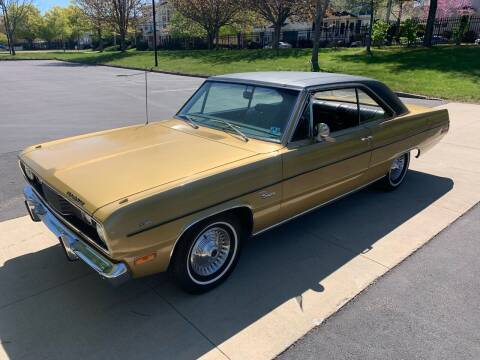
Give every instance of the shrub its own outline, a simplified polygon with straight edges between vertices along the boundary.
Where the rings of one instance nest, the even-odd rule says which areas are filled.
[[[417,22],[411,19],[406,19],[401,25],[400,30],[401,36],[405,38],[407,42],[407,45],[410,46],[415,42],[417,36],[418,26]]]
[[[372,36],[373,43],[378,45],[380,46],[384,45],[387,37],[387,35],[389,28],[389,24],[381,20],[379,20],[374,23],[373,27]]]
[[[459,26],[454,30],[453,35],[456,45],[460,45],[461,42],[469,27],[469,21],[470,23],[468,16],[463,16],[461,19]]]

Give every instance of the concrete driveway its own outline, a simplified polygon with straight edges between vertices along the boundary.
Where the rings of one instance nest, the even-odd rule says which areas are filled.
[[[448,104],[452,122],[450,132],[436,148],[419,159],[414,159],[405,184],[395,192],[386,193],[370,188],[262,235],[247,243],[236,271],[224,285],[203,296],[187,295],[178,290],[162,275],[132,282],[120,288],[110,288],[81,263],[67,263],[57,241],[40,224],[32,222],[20,212],[16,198],[6,195],[13,205],[4,207],[9,214],[0,227],[0,358],[53,359],[74,358],[159,358],[268,359],[279,353],[312,328],[322,322],[367,286],[421,246],[480,200],[480,124],[476,121],[480,106],[461,104]],[[66,135],[141,121],[143,108],[135,112],[131,109],[141,105],[141,91],[115,81],[138,81],[141,89],[140,77],[114,77],[118,72],[135,73],[131,71],[99,67],[74,67],[53,62],[0,63],[0,76],[17,95],[6,100],[2,95],[0,107],[8,110],[0,125],[3,168],[10,168],[17,150],[24,145]],[[160,75],[151,75],[162,94],[155,111],[159,118],[175,109],[201,80]],[[89,121],[80,113],[70,114],[73,118],[54,115],[49,107],[30,115],[38,107],[23,105],[29,101],[35,103],[39,98],[61,107],[68,116],[68,91],[90,104],[98,102],[100,117],[93,109]],[[21,180],[9,170],[0,175],[11,176],[7,189],[21,188]],[[56,119],[48,128],[53,132],[46,134],[41,132],[49,118]],[[101,107],[108,102],[114,104],[110,109],[119,120]],[[32,78],[36,79],[30,92],[26,90]],[[48,93],[50,85],[56,90]],[[102,101],[102,95],[111,101]]]

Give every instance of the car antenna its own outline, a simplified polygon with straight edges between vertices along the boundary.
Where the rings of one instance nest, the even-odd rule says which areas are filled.
[[[152,67],[150,70],[145,69],[143,73],[145,78],[145,125],[149,125],[149,117],[148,98],[148,71],[152,71]],[[135,73],[133,74],[121,74],[115,75],[118,77],[127,77],[141,75],[142,73]]]

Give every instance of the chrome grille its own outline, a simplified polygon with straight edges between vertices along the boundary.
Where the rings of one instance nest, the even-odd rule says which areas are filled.
[[[64,216],[68,215],[72,215],[81,217],[80,211],[77,209],[61,196],[47,186],[42,183],[42,188],[44,195],[45,199],[49,205],[53,207],[57,212]]]
[[[81,234],[86,235],[86,240],[89,240],[99,246],[103,249],[108,251],[108,248],[105,242],[100,238],[96,229],[96,225],[87,223],[82,215],[82,211],[72,204],[67,200],[35,175],[34,181],[25,177],[30,185],[36,190],[38,194],[43,200],[50,207],[59,215],[58,217],[65,222],[72,225],[81,232]],[[21,162],[20,165],[25,174],[24,166]]]

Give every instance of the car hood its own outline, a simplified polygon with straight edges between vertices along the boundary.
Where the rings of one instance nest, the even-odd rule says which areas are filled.
[[[22,152],[20,159],[35,172],[45,182],[67,198],[84,207],[87,212],[92,213],[102,206],[140,192],[180,180],[187,182],[190,177],[209,170],[256,155],[252,148],[235,146],[223,140],[230,135],[226,134],[222,135],[200,129],[196,132],[183,131],[180,125],[171,126],[160,122],[147,125],[134,126],[64,139],[30,147]],[[230,139],[240,144],[239,139]]]

